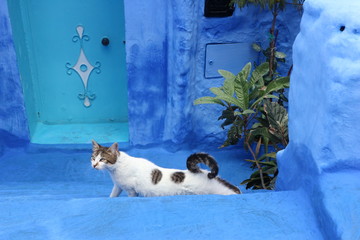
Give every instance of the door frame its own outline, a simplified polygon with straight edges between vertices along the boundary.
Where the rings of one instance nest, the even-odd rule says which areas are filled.
[[[38,66],[32,67],[38,63],[36,57],[36,55],[33,50],[33,38],[31,35],[31,27],[32,29],[30,18],[28,13],[29,9],[28,5],[30,0],[7,0],[12,32],[20,76],[20,80],[23,90],[25,110],[28,122],[30,137],[30,141],[35,143],[84,143],[85,139],[78,142],[73,139],[68,142],[63,142],[57,138],[53,142],[49,140],[49,136],[44,140],[45,142],[34,141],[34,137],[39,133],[39,115],[42,111],[42,104],[40,104],[38,99],[41,99],[41,95],[37,95],[40,92],[39,87],[38,74],[37,72]],[[128,142],[129,138],[128,121],[120,127],[112,127],[112,129],[123,131],[125,133],[109,138],[112,141]],[[127,74],[125,69],[125,78],[127,82]],[[57,134],[61,134],[61,131],[56,130]],[[91,138],[85,141],[87,142],[91,142]],[[44,128],[40,131],[44,132]],[[119,136],[121,135],[127,135],[125,136]],[[124,13],[123,12],[125,18],[125,11]]]

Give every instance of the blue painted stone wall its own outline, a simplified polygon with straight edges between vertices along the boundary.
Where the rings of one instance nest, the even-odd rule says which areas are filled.
[[[16,62],[16,56],[14,48],[8,12],[6,0],[1,0],[0,3],[0,152],[5,143],[9,144],[9,141],[14,144],[20,141],[27,141],[29,138],[27,120],[25,114],[25,112],[22,89],[19,79],[19,74]],[[6,135],[7,140],[6,142],[2,142]]]
[[[197,98],[210,94],[208,88],[222,84],[222,78],[204,79],[205,49],[207,43],[254,42],[261,42],[263,46],[267,46],[268,29],[271,24],[272,17],[269,12],[252,7],[241,10],[236,9],[233,16],[225,18],[207,18],[203,17],[204,1],[195,0],[177,1],[156,0],[149,2],[137,0],[134,1],[125,1],[126,18],[127,54],[129,81],[129,102],[130,136],[132,143],[144,145],[159,142],[163,142],[178,145],[193,143],[215,146],[219,146],[225,139],[225,132],[219,127],[220,123],[217,119],[221,112],[221,108],[209,105],[193,106],[192,102]],[[292,51],[292,44],[299,29],[299,23],[301,15],[295,8],[290,7],[278,17],[279,31],[279,50],[285,52],[288,56],[288,63],[279,68],[281,72],[286,74],[290,67]]]
[[[280,173],[277,184],[279,190],[301,189],[307,193],[325,239],[360,239],[360,180],[360,152],[358,135],[360,128],[358,121],[360,114],[360,48],[359,21],[360,3],[352,0],[305,0],[305,13],[301,25],[301,32],[298,36],[294,45],[294,69],[291,82],[289,118],[290,143],[286,149],[278,155]],[[213,147],[221,143],[225,134],[218,126],[217,118],[220,110],[214,106],[192,106],[192,100],[210,93],[206,90],[211,86],[220,85],[221,79],[205,79],[203,75],[206,43],[253,41],[266,42],[267,32],[271,17],[268,13],[252,8],[235,11],[232,17],[217,19],[202,17],[204,1],[190,0],[178,1],[156,0],[151,1],[125,0],[126,20],[127,62],[129,86],[129,106],[130,136],[132,144],[143,145],[165,143],[180,145],[191,142],[203,143]],[[0,156],[4,146],[4,141],[12,146],[20,141],[28,141],[28,130],[19,75],[16,62],[6,1],[0,0]],[[289,8],[286,12],[279,17],[280,28],[279,49],[291,56],[291,48],[293,40],[298,32],[299,17],[293,17],[296,10]],[[287,71],[289,64],[280,69],[283,73]],[[340,32],[341,26],[345,26],[344,30]]]
[[[209,105],[193,106],[192,103],[196,98],[210,94],[207,88],[221,84],[222,78],[204,79],[205,46],[209,43],[250,42],[261,42],[266,45],[268,36],[267,32],[271,22],[271,14],[256,8],[236,9],[233,16],[225,18],[207,18],[203,17],[204,1],[191,0],[181,1],[153,0],[155,1],[125,0],[126,36],[127,66],[128,78],[130,142],[134,145],[161,144],[166,143],[172,146],[195,145],[202,144],[203,146],[216,147],[222,143],[225,137],[225,132],[219,127],[220,123],[217,119],[221,111],[218,107]],[[6,0],[0,0],[0,49],[1,53],[0,64],[0,131],[8,133],[26,141],[29,139],[28,126],[25,112],[22,92],[16,60],[8,14]],[[284,51],[289,57],[289,61],[281,69],[285,74],[288,70],[291,62],[291,47],[299,28],[300,15],[295,8],[289,7],[278,19],[280,33],[279,38],[279,50]]]
[[[294,44],[294,69],[291,80],[289,108],[289,125],[290,143],[286,149],[278,155],[279,173],[277,185],[280,190],[304,188],[313,204],[320,227],[326,239],[360,239],[360,191],[360,140],[358,136],[360,131],[359,119],[360,115],[360,22],[358,15],[360,8],[360,2],[356,1],[316,0],[306,0],[304,16],[301,22],[301,31]]]

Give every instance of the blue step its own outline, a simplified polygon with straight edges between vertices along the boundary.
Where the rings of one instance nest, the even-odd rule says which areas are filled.
[[[205,195],[189,196],[179,196],[144,198],[131,198],[127,197],[111,198],[103,197],[99,198],[89,197],[80,198],[75,192],[73,198],[69,198],[69,194],[60,195],[40,195],[4,196],[0,198],[1,215],[0,220],[0,239],[95,239],[250,239],[254,240],[261,239],[321,240],[322,236],[318,230],[311,208],[301,192],[289,191],[287,192],[270,192],[250,193],[232,196]]]
[[[107,173],[92,169],[90,165],[91,146],[44,146],[32,145],[24,149],[7,149],[0,158],[2,169],[0,176],[0,240],[47,239],[85,240],[98,239],[221,239],[243,239],[255,240],[259,239],[321,240],[322,236],[318,229],[315,217],[304,193],[295,191],[286,191],[282,192],[268,191],[262,192],[245,190],[244,186],[240,186],[244,194],[229,196],[208,195],[156,197],[150,198],[129,198],[124,193],[118,198],[108,198],[113,185]],[[250,175],[252,171],[247,163],[241,159],[245,153],[233,149],[229,151],[221,150],[210,152],[219,162],[221,176],[232,183],[237,185]],[[145,157],[161,166],[185,169],[185,158],[197,150],[187,150],[172,152],[159,148],[140,149],[128,148],[127,152],[134,156]]]

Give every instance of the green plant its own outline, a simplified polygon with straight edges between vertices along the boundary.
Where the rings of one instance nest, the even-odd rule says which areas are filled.
[[[270,47],[264,49],[258,44],[253,42],[252,47],[255,51],[260,52],[264,55],[266,59],[265,61],[269,63],[269,72],[264,78],[265,83],[268,84],[272,81],[277,77],[279,76],[278,72],[277,71],[278,62],[285,62],[286,54],[282,52],[278,51],[274,51],[274,55],[272,57]],[[284,89],[281,89],[277,91],[277,93],[279,98],[277,102],[283,105],[283,102],[287,102],[288,100],[284,93]],[[289,77],[290,75],[291,69],[288,74]],[[270,63],[272,63],[272,65],[270,68]]]
[[[209,89],[217,96],[199,98],[193,103],[197,104],[210,103],[220,104],[225,108],[218,120],[224,120],[221,126],[223,127],[231,125],[228,131],[227,138],[222,147],[237,144],[241,138],[244,144],[244,147],[250,151],[253,159],[245,159],[253,163],[252,167],[256,169],[250,177],[241,183],[246,184],[246,188],[261,189],[273,189],[278,172],[276,158],[276,152],[286,147],[288,140],[288,132],[287,127],[288,117],[287,112],[283,105],[287,100],[283,90],[289,87],[289,78],[292,69],[292,65],[286,77],[280,77],[277,71],[278,62],[285,62],[286,55],[276,49],[277,40],[279,32],[276,26],[278,14],[285,9],[286,4],[296,5],[302,11],[302,5],[305,0],[293,0],[290,3],[285,0],[232,0],[229,4],[236,4],[241,9],[250,4],[270,11],[272,15],[272,21],[269,30],[269,43],[268,47],[264,49],[259,45],[254,43],[253,48],[265,56],[265,62],[254,69],[250,78],[251,66],[249,62],[236,76],[224,70],[219,70],[219,72],[225,79],[222,87]]]
[[[276,178],[278,173],[276,157],[276,152],[277,152],[287,146],[288,142],[288,115],[286,109],[277,102],[264,101],[264,108],[262,117],[258,118],[258,123],[253,125],[249,139],[245,141],[253,159],[248,159],[246,160],[253,163],[253,167],[258,169],[251,175],[249,179],[244,180],[241,184],[246,184],[246,188],[261,189],[274,189]],[[260,148],[261,144],[265,144],[265,152],[260,156]],[[255,151],[252,150],[251,145],[256,143]],[[273,150],[269,152],[269,144]]]
[[[253,163],[253,167],[257,169],[250,178],[244,181],[243,184],[247,184],[247,188],[261,189],[272,189],[277,175],[277,166],[275,157],[275,153],[270,151],[270,146],[276,151],[287,145],[287,112],[279,103],[269,101],[269,99],[279,99],[273,93],[289,87],[289,77],[278,77],[267,83],[264,78],[269,74],[269,62],[264,62],[252,71],[252,67],[251,63],[246,64],[242,70],[236,75],[224,70],[219,70],[219,72],[224,78],[223,86],[210,88],[210,90],[215,96],[210,96],[202,97],[194,101],[194,104],[219,104],[225,108],[218,120],[225,120],[220,127],[231,125],[228,131],[227,138],[222,147],[237,144],[242,138],[245,146],[250,152],[253,158],[246,160]],[[260,155],[261,151],[264,154]]]
[[[253,5],[259,7],[264,10],[267,9],[271,12],[272,16],[272,20],[271,25],[269,31],[269,47],[265,50],[264,55],[266,56],[269,63],[269,72],[268,77],[271,81],[276,71],[277,65],[276,61],[278,58],[278,54],[276,50],[276,44],[279,32],[276,28],[276,24],[279,13],[285,9],[286,5],[293,5],[297,7],[301,12],[302,6],[305,0],[293,0],[289,2],[285,0],[231,0],[230,4],[235,4],[241,9],[249,5]],[[286,58],[279,58],[283,60]]]

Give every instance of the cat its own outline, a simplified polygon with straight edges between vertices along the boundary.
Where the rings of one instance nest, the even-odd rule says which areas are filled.
[[[92,167],[98,170],[108,170],[114,184],[110,197],[118,197],[124,189],[130,197],[142,196],[146,197],[176,195],[209,194],[219,194],[223,195],[242,194],[238,188],[217,176],[218,172],[218,166],[214,158],[208,154],[204,153],[195,153],[189,156],[187,160],[187,170],[170,169],[160,167],[146,159],[133,157],[123,152],[118,150],[118,144],[114,143],[109,147],[105,147],[92,140],[93,148],[93,152],[91,158],[91,163]],[[212,171],[202,170],[196,165],[200,163],[205,163]]]

